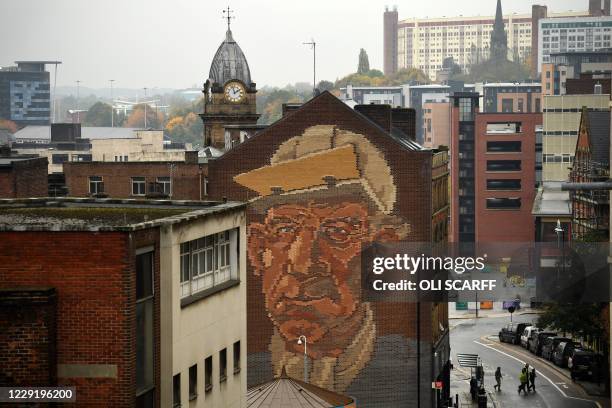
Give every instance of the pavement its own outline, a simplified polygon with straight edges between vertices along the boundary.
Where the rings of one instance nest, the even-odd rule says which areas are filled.
[[[477,401],[472,401],[470,392],[469,391],[469,383],[471,376],[470,369],[468,369],[456,366],[451,372],[451,397],[459,396],[459,407],[478,407]],[[499,406],[495,397],[491,392],[487,392],[487,408],[497,408]]]
[[[469,400],[469,369],[458,367],[456,353],[469,353],[478,354],[482,361],[485,373],[485,387],[489,394],[490,406],[501,407],[543,407],[566,408],[610,408],[610,399],[591,395],[579,384],[572,382],[567,371],[555,366],[551,363],[535,356],[519,346],[498,342],[497,333],[501,327],[509,321],[507,312],[500,317],[492,311],[488,316],[477,319],[462,318],[451,320],[451,354],[455,367],[451,375],[451,395],[458,394],[460,402],[464,401],[464,406],[473,406]],[[526,395],[518,393],[518,375],[526,362],[537,370],[536,391]],[[515,322],[532,322],[536,317],[532,311],[525,310],[519,314],[515,313],[513,317]],[[497,367],[501,367],[503,376],[501,392],[493,391],[494,379],[494,372]],[[587,386],[595,386],[591,383]]]

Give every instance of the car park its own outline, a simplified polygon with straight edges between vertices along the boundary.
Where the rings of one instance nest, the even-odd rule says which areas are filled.
[[[568,342],[572,339],[556,336],[551,337],[547,337],[544,341],[541,353],[541,357],[550,361],[552,361],[553,353],[558,344],[562,342]]]
[[[552,359],[551,359],[554,364],[560,367],[566,367],[568,362],[568,358],[573,351],[573,350],[581,348],[579,343],[576,343],[572,341],[568,341],[566,342],[560,342],[557,346],[553,352]]]
[[[522,334],[520,338],[520,343],[523,348],[528,348],[528,346],[529,340],[532,334],[532,333],[536,333],[540,331],[540,329],[534,326],[529,326],[524,329]]]
[[[556,332],[546,331],[540,331],[533,336],[530,340],[529,349],[532,353],[538,356],[541,356],[542,347],[546,338],[556,336],[557,334]]]

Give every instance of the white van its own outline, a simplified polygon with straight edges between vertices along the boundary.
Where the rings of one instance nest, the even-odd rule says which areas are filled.
[[[520,337],[520,341],[521,345],[524,348],[529,348],[528,341],[530,337],[534,331],[536,333],[540,331],[540,329],[534,326],[529,326],[524,329],[524,330]]]

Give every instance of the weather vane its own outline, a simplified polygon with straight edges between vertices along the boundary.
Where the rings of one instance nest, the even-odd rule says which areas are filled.
[[[226,10],[223,10],[223,17],[221,18],[227,19],[228,30],[230,30],[231,19],[234,19],[235,17],[231,15],[234,11],[230,9],[229,5]]]

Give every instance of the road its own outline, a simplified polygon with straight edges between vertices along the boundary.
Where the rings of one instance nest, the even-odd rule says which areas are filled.
[[[523,348],[499,342],[497,338],[497,334],[502,326],[510,320],[503,318],[488,318],[470,319],[462,321],[451,331],[451,353],[454,364],[458,366],[456,353],[470,353],[477,354],[481,357],[485,371],[485,388],[492,393],[501,407],[540,407],[563,408],[606,408],[587,395],[584,391],[556,369],[546,363]],[[537,375],[536,382],[536,393],[532,392],[527,395],[517,393],[519,382],[518,377],[521,369],[526,363],[536,368]],[[497,393],[493,391],[495,369],[500,366],[503,374],[502,391]],[[514,322],[531,322],[535,315],[515,316]]]

